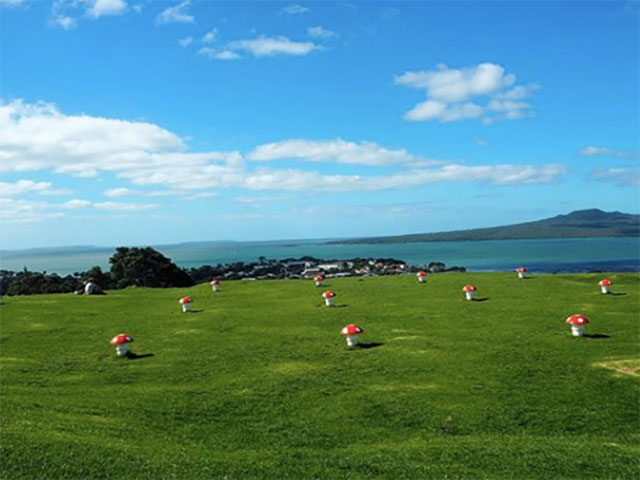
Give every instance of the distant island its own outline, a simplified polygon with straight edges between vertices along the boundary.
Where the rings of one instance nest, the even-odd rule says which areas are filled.
[[[565,238],[590,237],[640,237],[640,215],[636,215],[617,212],[607,212],[597,209],[587,209],[556,216],[551,218],[535,221],[504,226],[432,233],[424,233],[390,236],[336,240],[326,243],[331,244],[383,244],[425,242],[525,239]]]

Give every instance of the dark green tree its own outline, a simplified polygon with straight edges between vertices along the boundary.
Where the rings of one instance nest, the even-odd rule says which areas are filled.
[[[138,248],[119,247],[109,261],[111,265],[110,276],[116,288],[124,288],[130,286],[153,287],[180,287],[191,286],[194,282],[188,274],[159,252],[150,247]]]

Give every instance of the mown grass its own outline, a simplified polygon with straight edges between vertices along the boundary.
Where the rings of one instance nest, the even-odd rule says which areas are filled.
[[[7,479],[79,478],[492,478],[639,478],[639,378],[635,375],[639,354],[639,275],[610,273],[617,295],[601,295],[596,283],[603,275],[539,275],[520,281],[512,274],[437,274],[421,285],[412,277],[351,278],[327,281],[340,308],[326,308],[312,281],[225,282],[216,294],[206,284],[187,289],[130,289],[99,296],[48,295],[5,298],[0,310],[1,438],[0,473]],[[349,350],[338,332],[347,323],[359,323],[367,331],[361,342],[383,344],[373,348]],[[119,332],[134,336],[133,351],[154,356],[132,360],[118,358],[108,340]],[[591,319],[585,338],[573,338],[563,320],[572,313],[583,313]],[[467,282],[476,284],[481,302],[465,302],[461,289]],[[177,300],[186,294],[195,298],[194,313],[182,314]]]

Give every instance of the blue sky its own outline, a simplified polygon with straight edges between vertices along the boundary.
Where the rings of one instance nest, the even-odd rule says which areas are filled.
[[[638,158],[639,106],[639,2],[228,2],[108,0],[0,0],[0,195],[1,247],[9,249],[79,244],[132,245],[204,240],[255,240],[382,235],[482,227],[533,220],[588,207],[636,213],[640,210]]]

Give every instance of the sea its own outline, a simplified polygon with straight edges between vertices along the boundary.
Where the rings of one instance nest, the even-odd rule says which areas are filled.
[[[250,242],[200,242],[152,246],[178,265],[186,268],[240,262],[255,262],[261,257],[278,260],[308,256],[329,260],[351,259],[356,257],[393,258],[418,266],[427,265],[431,262],[442,262],[448,267],[464,267],[470,271],[510,271],[519,266],[525,266],[530,272],[549,273],[565,273],[599,271],[640,271],[640,237],[600,237],[594,238],[532,239],[452,242],[427,242],[384,244],[342,244],[328,243],[328,239],[318,240],[293,240]],[[5,250],[0,252],[0,270],[18,271],[25,268],[31,271],[54,273],[64,275],[85,271],[94,266],[100,266],[104,270],[109,270],[109,259],[116,247],[80,247],[22,250]]]

